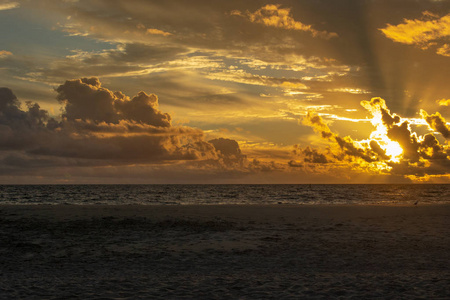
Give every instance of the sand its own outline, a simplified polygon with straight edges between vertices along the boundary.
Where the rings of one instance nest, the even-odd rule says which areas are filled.
[[[298,206],[276,205],[256,206],[80,206],[70,205],[0,206],[0,299],[280,299],[450,299],[450,205],[423,205],[418,206]]]

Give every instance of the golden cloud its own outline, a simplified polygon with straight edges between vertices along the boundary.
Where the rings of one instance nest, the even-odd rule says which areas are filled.
[[[439,48],[438,48],[436,53],[441,55],[444,56],[449,56],[450,58],[450,45],[448,44],[444,44],[444,45]]]
[[[439,100],[435,101],[441,106],[450,106],[450,99],[441,99]]]
[[[4,3],[1,3],[0,6],[0,11],[3,10],[7,10],[16,8],[20,7],[20,4],[17,2],[8,2]]]
[[[0,58],[5,58],[5,57],[13,55],[12,52],[4,50],[0,50]]]
[[[162,31],[162,30],[151,28],[149,29],[147,29],[146,32],[148,34],[157,35],[168,36],[172,35],[171,33]]]
[[[266,26],[271,27],[281,28],[289,30],[296,30],[300,31],[309,32],[312,36],[325,38],[327,39],[338,36],[335,32],[319,31],[315,29],[310,25],[303,24],[302,22],[296,20],[291,16],[291,12],[290,8],[280,8],[280,5],[271,4],[267,4],[267,5],[259,9],[252,13],[248,11],[244,12],[236,10],[231,12],[231,15],[241,16],[247,18],[250,22],[255,23],[262,24]]]
[[[422,118],[426,120],[430,128],[442,134],[446,139],[450,139],[450,129],[447,127],[445,119],[443,118],[439,112],[434,113],[436,114],[428,115],[427,112],[421,109],[420,112]]]
[[[427,49],[432,46],[438,45],[437,54],[446,56],[450,56],[450,46],[447,44],[442,42],[441,40],[450,36],[450,13],[442,17],[437,16],[428,12],[423,12],[423,16],[422,19],[412,19],[414,20],[404,19],[403,23],[396,25],[387,24],[387,27],[380,29],[387,38],[400,43],[417,46],[423,49]]]
[[[310,147],[300,148],[298,145],[294,146],[293,154],[296,160],[292,160],[288,165],[297,168],[304,167],[313,172],[323,173],[325,169],[333,169],[345,167],[357,172],[375,175],[375,174],[394,175],[402,176],[407,179],[419,181],[431,178],[445,179],[449,177],[450,167],[450,147],[439,143],[436,137],[430,133],[420,136],[411,130],[409,122],[390,112],[384,100],[380,98],[373,98],[369,101],[362,101],[361,105],[368,110],[372,117],[371,121],[375,128],[368,139],[362,140],[353,140],[350,136],[342,137],[332,131],[321,116],[314,112],[308,112],[301,123],[313,128],[328,144],[327,149],[315,149]],[[445,119],[438,113],[429,116],[425,111],[421,110],[421,116],[428,123],[431,130],[439,132],[446,138],[450,138],[450,130],[446,125]]]
[[[303,90],[308,88],[302,81],[301,79],[293,78],[273,77],[262,75],[256,75],[247,72],[241,69],[230,69],[219,72],[212,72],[207,75],[208,79],[235,82],[245,84],[262,86],[266,86],[279,87],[287,89]]]

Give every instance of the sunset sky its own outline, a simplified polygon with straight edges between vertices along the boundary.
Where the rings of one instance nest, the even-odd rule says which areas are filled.
[[[0,183],[424,183],[450,183],[450,1],[442,0],[351,0],[242,1],[166,0],[74,0],[0,1]]]

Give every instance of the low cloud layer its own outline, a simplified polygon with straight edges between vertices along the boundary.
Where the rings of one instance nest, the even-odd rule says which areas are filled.
[[[170,161],[199,160],[221,160],[227,162],[240,158],[238,144],[234,141],[228,141],[233,144],[234,150],[226,150],[226,143],[205,142],[202,130],[184,126],[172,126],[170,114],[161,112],[158,107],[158,99],[156,95],[139,92],[133,99],[120,92],[115,92],[103,87],[97,78],[82,78],[67,81],[56,89],[58,99],[63,105],[61,119],[50,118],[47,111],[41,109],[37,103],[26,102],[26,109],[22,109],[19,101],[9,88],[0,88],[0,143],[3,151],[22,151],[25,156],[58,157],[94,160],[93,164],[104,164],[159,163]]]
[[[420,136],[413,132],[408,121],[402,120],[400,116],[391,113],[383,99],[379,98],[374,98],[369,101],[362,101],[361,105],[368,110],[372,117],[372,123],[375,129],[367,140],[355,141],[350,136],[342,137],[332,131],[322,118],[316,112],[309,112],[303,120],[303,124],[310,126],[324,139],[328,141],[329,145],[325,150],[316,149],[308,147],[304,148],[295,145],[293,152],[298,160],[290,163],[291,167],[300,165],[299,158],[310,167],[316,165],[322,173],[324,164],[331,164],[333,168],[342,163],[350,164],[354,170],[358,170],[363,173],[398,175],[413,179],[428,178],[432,176],[447,176],[450,171],[450,150],[448,145],[440,144],[435,135],[431,133]],[[450,139],[450,131],[445,121],[439,113],[429,115],[421,109],[421,116],[428,124],[431,130],[438,132],[446,139]]]

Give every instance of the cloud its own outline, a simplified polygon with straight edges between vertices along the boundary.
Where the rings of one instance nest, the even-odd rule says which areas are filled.
[[[262,75],[256,75],[246,72],[243,70],[235,70],[226,70],[219,72],[212,72],[207,75],[208,79],[227,81],[235,82],[245,84],[264,86],[280,87],[288,89],[298,90],[302,90],[308,88],[303,82],[303,80],[295,78],[287,78],[273,77]]]
[[[148,175],[157,176],[159,170],[171,174],[192,173],[199,178],[218,171],[224,176],[238,177],[246,174],[282,170],[283,166],[273,161],[249,160],[241,151],[238,143],[234,139],[218,138],[207,141],[202,130],[186,126],[172,126],[170,115],[159,110],[157,95],[140,92],[134,97],[129,97],[120,92],[114,92],[102,86],[98,77],[69,80],[55,89],[58,100],[64,105],[60,115],[56,119],[49,116],[48,112],[40,108],[37,103],[27,102],[25,110],[21,108],[21,103],[9,88],[0,88],[0,166],[0,175],[35,176],[44,174],[51,177],[61,173],[60,168],[65,168],[72,173],[82,168],[86,172],[86,168],[103,168],[102,174],[108,174],[110,169],[136,166],[136,169],[149,168]],[[166,181],[172,181],[167,176]],[[55,172],[52,176],[51,169]]]
[[[428,115],[427,111],[421,110],[420,109],[420,113],[423,119],[425,119],[428,124],[430,128],[442,134],[446,139],[450,139],[450,131],[449,127],[447,127],[445,119],[441,116],[439,112],[434,113],[436,114]]]
[[[113,2],[101,0],[91,5],[83,1],[67,3],[44,1],[26,3],[22,6],[57,17],[54,28],[90,37],[86,40],[102,42],[93,49],[106,46],[105,50],[89,51],[80,46],[78,50],[72,49],[72,54],[60,59],[43,59],[21,64],[20,79],[55,86],[67,78],[75,78],[97,76],[125,91],[138,91],[136,81],[150,81],[155,77],[171,78],[163,84],[169,85],[173,78],[182,76],[188,87],[184,92],[171,87],[164,88],[155,84],[150,88],[170,105],[178,102],[185,106],[191,105],[182,99],[192,94],[191,100],[211,99],[210,103],[220,103],[220,99],[227,101],[232,97],[238,100],[256,98],[262,93],[270,93],[283,98],[289,97],[299,99],[322,95],[310,89],[308,94],[301,93],[316,81],[334,81],[338,77],[348,73],[351,67],[332,58],[332,53],[313,53],[317,43],[329,43],[321,39],[312,38],[311,30],[298,39],[298,30],[281,30],[277,27],[266,27],[229,14],[234,8],[244,12],[247,4],[237,1],[214,3],[197,0],[188,3],[183,1],[167,2],[151,2],[138,0],[133,4],[123,1]],[[214,90],[231,87],[236,93],[225,96],[212,93],[203,95],[194,88],[200,85],[207,86]],[[324,16],[316,19],[311,29],[317,29],[329,18]],[[295,4],[287,15],[296,25],[294,18],[300,4]],[[148,34],[147,29],[156,29],[172,35]],[[182,97],[166,97],[177,93]],[[19,68],[11,66],[11,73]],[[280,12],[284,12],[284,7],[279,7]],[[18,78],[16,73],[9,78]],[[21,90],[14,88],[20,95]]]
[[[442,99],[440,100],[435,101],[441,106],[450,106],[450,99]]]
[[[411,130],[408,121],[404,121],[397,115],[391,113],[383,99],[379,98],[373,98],[369,101],[362,101],[361,105],[367,109],[372,116],[372,123],[375,129],[367,140],[356,141],[348,136],[342,137],[331,131],[320,115],[310,111],[304,118],[302,123],[312,127],[324,139],[329,142],[329,147],[324,150],[307,147],[303,149],[298,146],[294,147],[293,154],[302,159],[312,171],[324,172],[324,168],[334,168],[345,162],[350,163],[351,169],[362,173],[399,175],[409,179],[414,178],[418,180],[435,175],[446,176],[450,171],[450,147],[440,144],[436,137],[430,133],[420,136]],[[441,115],[437,113],[429,116],[425,111],[421,110],[421,115],[432,129],[439,132],[448,139],[450,135],[450,131]],[[296,166],[292,162],[291,166]]]
[[[156,35],[168,36],[172,35],[171,33],[162,31],[162,30],[151,28],[147,29],[146,28],[146,32],[147,34]]]
[[[288,163],[288,166],[294,168],[303,168],[304,166],[303,164],[294,160],[290,160]]]
[[[291,16],[291,12],[290,8],[280,8],[281,5],[267,4],[267,5],[259,9],[252,13],[248,11],[244,12],[237,10],[232,11],[230,15],[233,15],[247,18],[250,22],[255,23],[262,24],[269,27],[273,27],[285,29],[290,30],[294,30],[308,32],[315,37],[320,37],[328,39],[333,37],[337,37],[337,34],[333,32],[321,31],[312,28],[312,25],[306,25],[299,21],[297,21]]]
[[[175,46],[159,45],[161,46],[148,45],[141,43],[128,43],[117,45],[116,49],[106,50],[99,52],[74,51],[74,55],[68,56],[68,60],[73,60],[77,63],[82,63],[91,65],[93,64],[97,65],[108,64],[147,64],[157,64],[163,62],[167,62],[172,60],[182,53],[187,53],[189,52],[187,48],[179,46]]]
[[[67,81],[56,89],[58,93],[57,99],[64,104],[64,112],[62,116],[70,121],[80,119],[85,121],[90,120],[95,122],[116,123],[120,120],[125,120],[150,125],[157,127],[171,127],[171,116],[166,113],[162,113],[158,108],[158,100],[157,96],[153,94],[149,95],[142,91],[137,95],[131,99],[120,92],[114,92],[102,87],[98,78],[84,78],[80,79]]]
[[[4,50],[0,50],[0,58],[3,58],[13,55],[12,52]]]
[[[8,10],[20,7],[20,3],[19,2],[15,2],[3,1],[1,2],[0,3],[0,11],[4,10]]]
[[[102,161],[106,164],[120,164],[134,162],[144,162],[161,163],[165,161],[218,159],[218,154],[213,145],[205,141],[201,130],[183,126],[171,126],[171,116],[158,110],[158,98],[154,95],[141,92],[131,99],[120,92],[114,92],[102,87],[98,78],[82,78],[75,80],[69,80],[57,88],[57,99],[65,104],[60,121],[50,118],[47,111],[40,109],[38,104],[29,102],[25,111],[20,108],[20,103],[10,89],[4,88],[0,89],[0,134],[2,149],[21,150],[30,155],[34,155],[97,160]]]
[[[241,166],[246,162],[246,156],[242,154],[238,143],[234,140],[222,138],[216,139],[207,141],[212,144],[217,151],[222,155],[223,162],[227,165],[237,164]]]
[[[304,157],[304,162],[312,163],[316,163],[325,164],[329,162],[325,154],[321,153],[318,152],[318,150],[311,148],[309,146],[304,149],[301,150],[301,156],[302,154],[305,158]]]
[[[38,104],[29,102],[26,102],[27,110],[20,110],[20,103],[11,90],[7,88],[0,88],[0,141],[1,149],[22,149],[27,147],[40,141],[46,142],[45,133],[47,130],[47,124],[50,128],[55,123],[54,119],[49,118],[48,113],[40,108]]]
[[[304,119],[303,117],[302,124],[303,124],[311,127],[316,131],[320,133],[323,139],[324,138],[329,139],[333,137],[333,134],[329,128],[324,122],[322,118],[313,111],[308,111]]]
[[[443,44],[442,46],[438,48],[436,53],[443,56],[447,56],[450,57],[450,45],[448,44]]]
[[[371,162],[379,160],[378,153],[373,151],[368,147],[362,147],[353,141],[351,137],[347,136],[345,137],[341,137],[331,131],[320,116],[314,112],[308,112],[306,116],[303,118],[302,123],[305,125],[311,126],[316,132],[320,133],[321,137],[333,143],[333,148],[329,150],[329,154],[326,155],[308,147],[306,149],[300,150],[300,155],[305,157],[303,161],[314,163],[327,163],[333,161],[350,161],[362,159],[367,162]]]
[[[385,28],[380,29],[386,37],[396,42],[410,45],[414,45],[423,49],[427,49],[433,46],[438,45],[437,53],[448,57],[450,46],[444,42],[450,35],[450,14],[440,17],[425,11],[423,15],[422,19],[412,19],[414,20],[404,19],[403,23],[396,25],[387,24]]]

